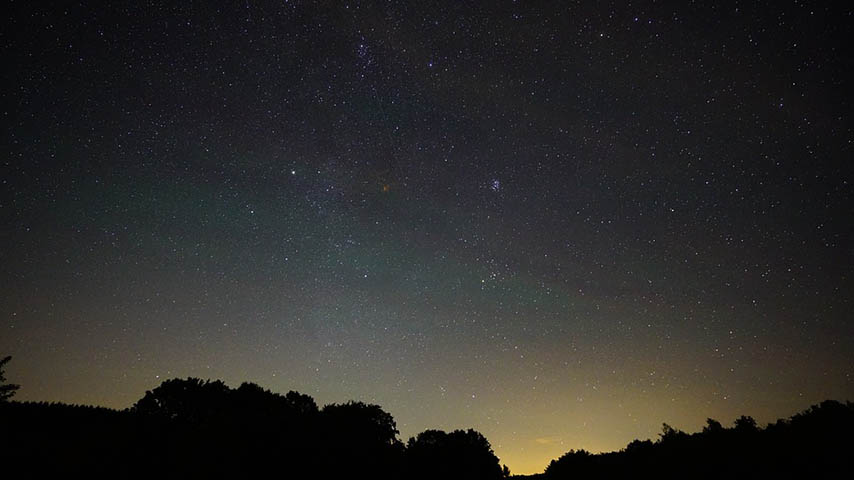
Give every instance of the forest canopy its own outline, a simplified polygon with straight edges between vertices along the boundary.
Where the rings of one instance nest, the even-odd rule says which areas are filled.
[[[233,389],[218,380],[176,379],[165,380],[125,410],[51,403],[0,401],[0,451],[6,459],[12,459],[14,469],[36,476],[64,474],[134,478],[164,476],[244,476],[286,472],[294,478],[347,478],[356,476],[377,479],[499,479],[511,476],[508,467],[502,466],[485,436],[473,429],[450,431],[427,429],[403,443],[393,416],[377,405],[355,401],[319,407],[311,396],[292,391],[280,395],[248,381]],[[831,472],[852,472],[850,432],[854,431],[854,404],[827,400],[791,417],[760,427],[752,417],[740,416],[728,427],[710,417],[701,432],[687,433],[664,422],[658,439],[634,440],[620,451],[595,454],[574,448],[550,463],[542,474],[530,476],[545,479],[596,478],[703,478],[746,477],[817,478]]]

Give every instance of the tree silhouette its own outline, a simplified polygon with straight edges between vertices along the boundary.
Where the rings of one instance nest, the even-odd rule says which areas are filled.
[[[368,475],[373,478],[393,478],[397,476],[403,451],[403,445],[397,437],[398,431],[393,417],[377,405],[351,401],[344,404],[331,404],[324,407],[321,412],[322,426],[322,442],[325,447],[324,458],[331,459],[322,465],[322,471],[327,478],[338,478]]]
[[[652,441],[648,439],[642,441],[636,439],[629,443],[624,450],[625,452],[635,454],[646,454],[654,445]]]
[[[310,396],[291,391],[285,396],[264,389],[255,383],[245,382],[235,389],[231,389],[222,382],[188,378],[167,380],[146,394],[128,411],[155,429],[163,434],[163,440],[149,448],[158,449],[158,458],[171,468],[183,469],[195,463],[200,466],[186,473],[192,476],[205,475],[220,476],[224,475],[249,476],[261,475],[277,464],[287,464],[289,472],[296,476],[311,476],[311,471],[325,454],[326,445],[321,442],[321,424],[317,405]],[[209,462],[209,458],[218,458],[217,464]]]
[[[752,432],[757,430],[757,423],[752,417],[743,415],[734,421],[735,430],[745,432]]]
[[[333,404],[325,406],[322,411],[325,422],[335,426],[340,435],[356,437],[361,441],[376,445],[386,445],[390,446],[400,442],[397,438],[398,432],[394,418],[377,405],[367,404],[360,402],[351,401],[344,404]]]
[[[701,430],[705,433],[716,433],[721,432],[724,430],[721,423],[711,418],[707,418],[706,423],[708,424]]]
[[[572,449],[556,460],[552,460],[546,468],[545,472],[546,476],[553,478],[565,478],[579,476],[589,476],[594,470],[594,456],[589,452],[583,449],[576,450]]]
[[[234,390],[220,382],[192,378],[167,380],[144,395],[133,407],[122,411],[87,406],[9,401],[0,401],[0,458],[14,459],[15,468],[27,468],[28,479],[67,476],[116,478],[201,477],[261,477],[276,471],[288,478],[352,478],[433,480],[438,479],[496,480],[510,476],[507,468],[502,469],[487,439],[475,430],[426,430],[402,445],[394,418],[379,406],[356,402],[328,405],[321,410],[310,396],[291,391],[282,396],[247,381]],[[618,452],[592,454],[584,450],[571,450],[549,464],[539,479],[602,478],[697,478],[843,478],[854,469],[854,457],[850,456],[851,434],[854,429],[854,404],[827,401],[761,429],[752,417],[740,416],[729,429],[711,418],[700,432],[688,434],[664,423],[659,440],[635,440]],[[5,382],[1,369],[9,360],[8,356],[0,361],[0,379]]]
[[[187,378],[186,380],[178,379],[167,380],[153,390],[146,392],[145,396],[131,408],[135,413],[182,421],[190,423],[201,423],[212,418],[227,408],[229,388],[221,381],[203,381],[197,378]]]
[[[731,478],[835,478],[849,476],[854,469],[854,460],[850,454],[851,434],[854,429],[854,404],[826,401],[788,419],[782,419],[761,429],[752,417],[742,416],[735,420],[733,428],[725,428],[716,420],[708,419],[702,431],[691,434],[683,432],[665,423],[658,441],[634,440],[621,451],[593,455],[583,451],[572,450],[550,464],[543,475],[543,479],[596,478],[689,478],[708,479]]]
[[[3,372],[5,364],[11,360],[12,356],[7,356],[0,360],[0,402],[8,401],[16,392],[21,386],[14,384],[9,384],[5,383],[6,379]]]
[[[500,479],[509,475],[509,469],[503,471],[488,441],[483,435],[472,429],[466,431],[458,430],[449,433],[439,430],[427,430],[410,439],[407,443],[406,456],[407,471],[406,478],[417,479],[481,479],[485,480]]]
[[[676,440],[687,435],[686,433],[673,427],[666,423],[662,423],[662,432],[660,435],[660,441],[664,442]]]

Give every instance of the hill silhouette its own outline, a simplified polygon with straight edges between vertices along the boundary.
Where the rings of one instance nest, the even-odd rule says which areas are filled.
[[[245,382],[234,390],[222,382],[191,378],[166,380],[126,410],[56,403],[0,401],[0,463],[4,473],[19,473],[28,478],[63,476],[144,478],[276,476],[280,478],[463,479],[499,479],[509,477],[509,469],[501,467],[487,439],[476,430],[427,430],[402,443],[393,417],[379,406],[356,401],[319,407],[311,396],[292,391],[282,395]],[[854,404],[827,400],[787,419],[781,419],[761,429],[751,417],[740,416],[729,429],[711,418],[701,432],[689,434],[665,424],[658,440],[635,440],[618,452],[592,454],[583,450],[572,450],[550,463],[542,474],[516,477],[549,480],[586,478],[835,478],[852,472],[851,433],[854,429]]]

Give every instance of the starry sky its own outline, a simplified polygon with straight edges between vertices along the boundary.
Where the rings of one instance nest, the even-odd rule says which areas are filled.
[[[308,393],[321,404],[357,399],[378,404],[395,417],[403,440],[425,429],[476,428],[514,473],[536,473],[568,449],[617,450],[636,438],[656,438],[662,423],[697,432],[709,416],[728,424],[739,414],[753,415],[762,425],[825,399],[854,399],[854,234],[852,52],[845,40],[854,28],[854,10],[845,2],[773,1],[742,2],[348,1],[243,1],[228,2],[10,2],[2,25],[0,219],[0,355],[13,355],[5,376],[22,387],[16,398],[127,407],[166,378],[193,376]]]

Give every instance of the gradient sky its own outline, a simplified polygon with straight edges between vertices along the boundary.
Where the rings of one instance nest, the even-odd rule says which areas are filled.
[[[852,55],[849,40],[854,14],[846,2],[523,2],[124,2],[98,3],[10,2],[0,30],[3,57],[0,191],[0,355],[13,355],[5,376],[22,386],[16,398],[128,407],[167,377],[222,379],[233,387],[250,380],[279,393],[297,389],[323,404],[356,399],[379,404],[396,418],[403,441],[426,428],[476,428],[514,473],[535,473],[569,449],[616,450],[635,438],[656,438],[663,422],[694,432],[711,416],[727,424],[744,413],[764,424],[826,399],[854,400],[854,234]]]

